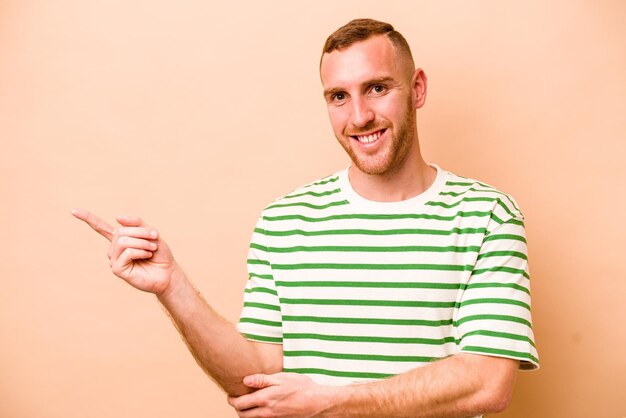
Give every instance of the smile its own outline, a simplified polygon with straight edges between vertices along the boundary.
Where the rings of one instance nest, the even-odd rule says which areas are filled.
[[[383,129],[373,133],[365,135],[352,135],[351,137],[357,140],[361,143],[363,143],[368,144],[377,141],[385,131],[385,129]]]

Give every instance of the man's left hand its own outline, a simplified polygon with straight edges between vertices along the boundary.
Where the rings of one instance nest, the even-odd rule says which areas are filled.
[[[237,397],[228,397],[228,402],[237,412],[240,418],[258,418],[262,417],[293,418],[318,417],[326,409],[332,388],[314,383],[309,377],[295,373],[288,373],[282,372],[270,375],[258,374],[245,377],[243,381],[244,385],[257,390],[253,393]]]

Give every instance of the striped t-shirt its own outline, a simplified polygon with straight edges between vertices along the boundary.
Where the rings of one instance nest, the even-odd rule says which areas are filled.
[[[248,258],[249,275],[238,330],[250,340],[283,344],[285,371],[301,373],[322,384],[340,385],[388,377],[460,352],[473,353],[518,359],[522,369],[535,369],[539,365],[531,324],[527,251],[522,214],[512,198],[483,183],[461,177],[437,168],[437,178],[423,194],[401,202],[377,202],[366,200],[354,191],[348,181],[348,169],[298,189],[273,203],[264,210],[254,230]]]

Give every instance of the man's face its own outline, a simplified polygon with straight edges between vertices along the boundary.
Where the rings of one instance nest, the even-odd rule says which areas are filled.
[[[355,165],[361,172],[372,175],[390,174],[401,168],[412,148],[417,147],[416,122],[415,108],[418,107],[414,93],[414,73],[407,60],[398,53],[389,39],[385,36],[374,36],[364,41],[358,42],[342,50],[336,50],[323,56],[320,72],[331,123],[336,137]]]

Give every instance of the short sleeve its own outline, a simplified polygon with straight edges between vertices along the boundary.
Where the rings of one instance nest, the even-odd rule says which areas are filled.
[[[262,219],[259,219],[252,235],[248,256],[247,265],[249,277],[245,289],[243,306],[238,325],[236,329],[249,340],[273,343],[282,343],[282,325],[280,304],[273,276],[266,239],[266,235]]]
[[[489,355],[520,360],[520,369],[525,370],[532,370],[540,367],[532,328],[530,298],[530,280],[527,255],[527,246],[523,221],[520,216],[504,222],[485,236],[478,258],[462,297],[455,322],[460,339],[461,352]]]

